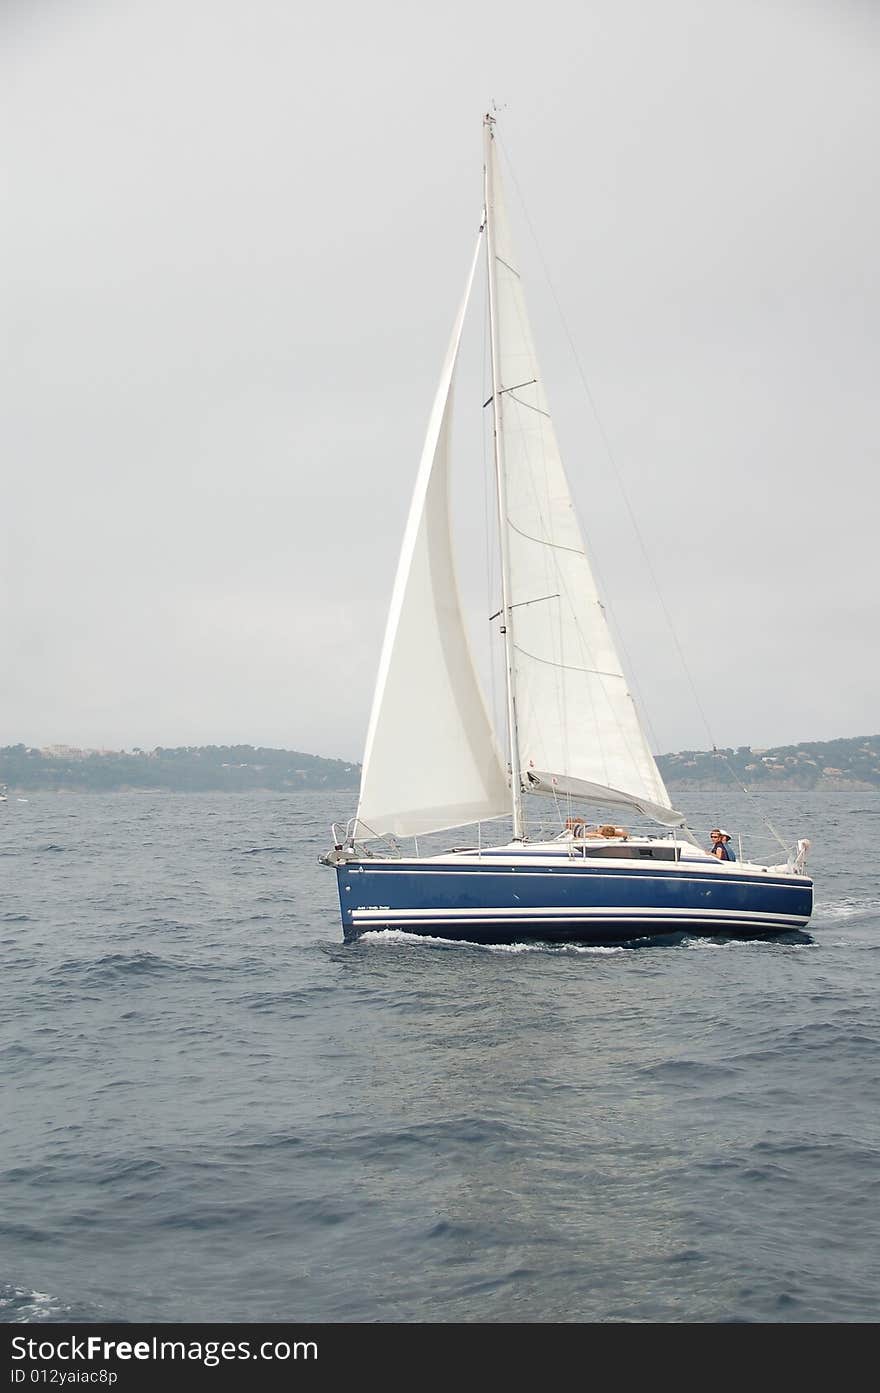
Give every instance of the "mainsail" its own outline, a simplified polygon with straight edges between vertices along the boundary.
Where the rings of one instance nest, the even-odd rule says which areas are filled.
[[[555,436],[528,319],[517,258],[512,244],[498,167],[496,142],[487,140],[487,216],[491,221],[499,381],[495,394],[496,428],[503,443],[503,526],[506,531],[508,628],[520,774],[523,787],[638,808],[668,826],[685,821],[673,810],[627,686],[587,557]]]
[[[436,394],[409,514],[389,612],[366,745],[355,834],[359,841],[382,835],[414,836],[508,814],[511,798],[469,646],[456,581],[449,521],[449,452],[454,374],[465,314],[481,244],[479,239]]]

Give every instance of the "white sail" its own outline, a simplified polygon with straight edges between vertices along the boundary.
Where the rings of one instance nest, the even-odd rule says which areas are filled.
[[[589,565],[554,432],[527,315],[518,264],[511,241],[494,141],[489,141],[489,215],[492,220],[500,388],[495,402],[502,431],[511,644],[518,748],[523,785],[536,791],[568,793],[637,808],[672,826],[684,819],[673,811],[629,691]]]
[[[454,567],[449,518],[449,454],[453,381],[463,322],[480,247],[479,241],[436,394],[412,501],[389,612],[366,745],[355,834],[360,841],[382,835],[415,836],[506,814],[509,810],[509,792],[465,631]]]

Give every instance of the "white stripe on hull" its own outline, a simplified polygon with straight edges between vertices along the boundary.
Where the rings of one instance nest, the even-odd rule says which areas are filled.
[[[452,924],[475,923],[503,924],[520,919],[532,922],[580,923],[611,918],[617,922],[636,923],[651,921],[687,920],[693,922],[729,923],[733,921],[763,923],[793,927],[806,925],[808,918],[802,915],[740,910],[706,910],[690,908],[668,909],[599,906],[582,908],[562,907],[539,907],[533,908],[518,906],[500,911],[496,908],[470,908],[458,910],[453,908],[397,909],[355,909],[351,911],[352,922],[426,922],[447,921]]]
[[[678,874],[653,866],[636,873],[614,870],[607,875],[609,879],[643,881],[650,878],[662,878],[664,882],[692,884],[718,884],[753,887],[802,888],[812,883],[802,877],[789,877],[758,875],[748,877],[726,874],[723,881],[717,880],[718,873],[697,871],[687,874]],[[435,866],[407,867],[402,871],[388,867],[356,864],[346,867],[349,874],[440,874],[445,877],[469,876],[480,872],[480,867],[437,870]],[[546,869],[525,869],[521,866],[510,866],[506,863],[491,866],[491,871],[498,875],[506,870],[508,875],[526,878],[546,878]],[[590,867],[589,870],[553,870],[552,877],[569,879],[588,876],[606,875],[606,867]],[[483,869],[482,874],[491,873]]]

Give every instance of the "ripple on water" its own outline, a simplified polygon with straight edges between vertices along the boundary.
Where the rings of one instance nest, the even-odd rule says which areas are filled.
[[[452,949],[464,953],[485,953],[503,955],[514,955],[533,954],[545,956],[574,955],[603,956],[625,953],[626,947],[619,945],[602,945],[553,943],[532,941],[507,944],[482,944],[451,940],[437,936],[410,933],[403,930],[388,929],[369,931],[359,936],[357,943],[366,946],[385,946],[404,945],[414,947]]]
[[[880,900],[875,897],[844,897],[837,900],[826,902],[817,899],[815,910],[816,916],[823,919],[842,920],[865,917],[873,918],[880,915]]]
[[[880,986],[880,915],[868,818],[872,797],[789,796],[770,811],[781,829],[812,818],[818,907],[810,935],[744,942],[679,935],[602,945],[522,943],[481,946],[388,931],[343,944],[332,876],[315,862],[311,833],[291,819],[339,820],[338,795],[55,798],[42,795],[0,823],[0,852],[15,898],[3,897],[3,1068],[10,1081],[1,1115],[4,1278],[0,1320],[314,1321],[875,1321],[877,1252],[880,1242],[876,1124],[880,1095],[876,1005]],[[693,797],[706,826],[721,815],[714,796]]]

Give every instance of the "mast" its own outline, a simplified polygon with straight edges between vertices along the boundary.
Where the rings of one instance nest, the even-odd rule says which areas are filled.
[[[524,834],[521,775],[516,704],[514,660],[507,525],[506,481],[504,468],[502,388],[499,379],[499,352],[497,330],[497,306],[492,165],[494,159],[493,140],[494,118],[488,113],[484,118],[484,168],[491,370],[492,376],[493,440],[498,512],[501,571],[502,635],[504,640],[509,751],[512,805],[513,841],[522,841]]]

